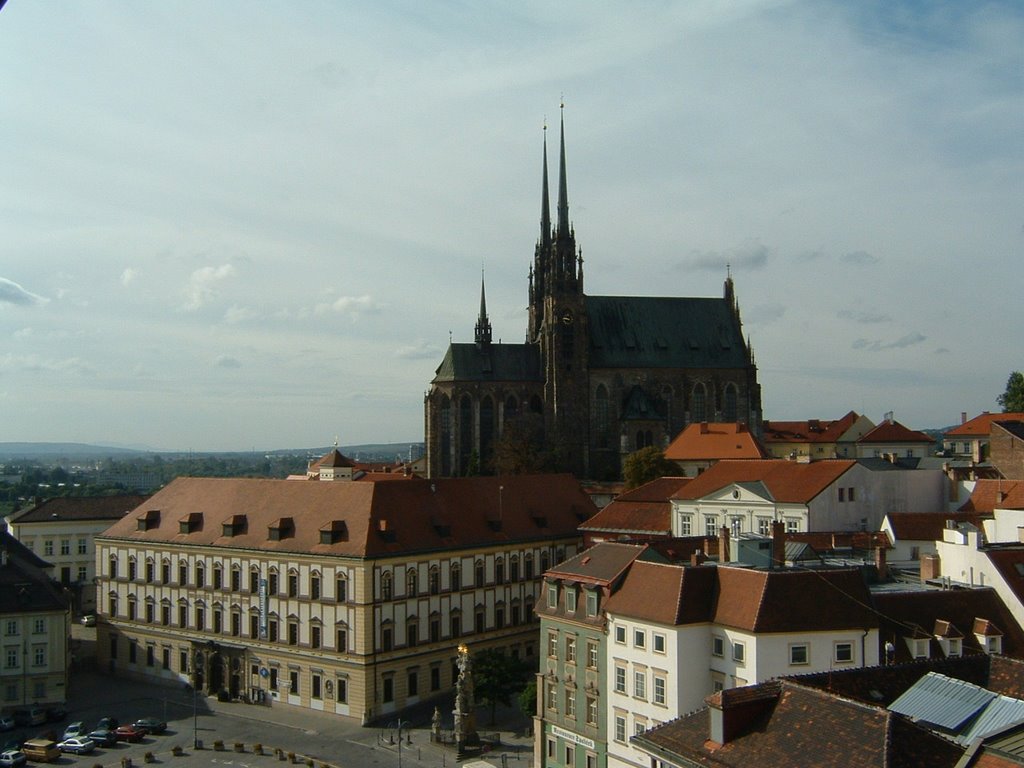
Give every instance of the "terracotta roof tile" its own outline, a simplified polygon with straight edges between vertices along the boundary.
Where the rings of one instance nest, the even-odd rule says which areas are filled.
[[[861,444],[882,443],[936,443],[932,437],[922,432],[909,429],[897,421],[885,421],[863,435],[857,442]]]
[[[977,481],[969,499],[961,507],[959,511],[992,514],[996,508],[1017,509],[1024,509],[1024,481],[997,479],[982,479]]]
[[[980,528],[983,519],[981,515],[970,512],[891,512],[886,516],[897,539],[901,541],[936,541],[941,540],[948,521],[965,522]]]
[[[1015,412],[997,413],[985,412],[945,432],[944,437],[987,437],[990,433],[992,422],[1024,422],[1024,413]]]
[[[859,417],[856,412],[851,411],[839,419],[835,420],[822,420],[812,419],[804,421],[764,421],[762,428],[762,440],[766,443],[788,443],[792,442],[825,443],[834,443],[848,430],[852,427]]]
[[[648,548],[644,545],[602,542],[579,553],[545,572],[545,578],[570,580],[606,584],[614,581],[624,574],[634,560],[644,554]]]
[[[681,565],[638,561],[633,563],[619,589],[605,602],[606,612],[667,625],[673,625],[709,621],[711,614],[716,574],[715,566],[685,567]]]
[[[485,546],[499,542],[578,537],[576,527],[596,511],[592,502],[571,475],[520,475],[497,477],[351,483],[347,482],[302,483],[285,480],[233,478],[178,478],[107,530],[104,537],[137,541],[151,540],[204,545],[217,545],[286,552],[299,552],[358,557],[399,555],[403,553]],[[332,521],[345,521],[348,537],[331,543],[322,543],[319,529]],[[279,540],[269,540],[268,530],[274,522],[287,517],[294,519],[294,533]],[[237,514],[247,515],[247,530],[230,537],[223,536],[222,522]],[[140,531],[137,518],[150,510],[160,510],[159,523]],[[179,520],[196,513],[202,522],[189,533],[180,533]]]
[[[625,533],[655,533],[665,536],[671,535],[671,496],[690,481],[690,478],[671,477],[657,479],[621,495],[580,526],[580,530]]]
[[[690,423],[669,445],[665,451],[665,458],[676,461],[720,460],[725,459],[758,459],[768,457],[766,452],[744,424],[734,423],[705,423]]]
[[[824,460],[803,464],[779,459],[773,460],[767,459],[756,461],[725,461],[719,462],[694,479],[672,497],[681,500],[698,499],[722,489],[734,483],[749,482],[763,482],[775,500],[781,502],[808,503],[857,463],[851,460]]]
[[[137,494],[124,494],[115,496],[93,497],[61,497],[48,500],[15,514],[12,521],[16,524],[23,523],[52,522],[74,520],[118,520],[146,500],[148,496]]]

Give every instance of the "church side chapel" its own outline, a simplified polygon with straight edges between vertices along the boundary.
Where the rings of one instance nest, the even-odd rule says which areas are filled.
[[[613,480],[621,477],[622,459],[647,445],[662,448],[690,422],[744,422],[754,430],[761,424],[761,397],[753,355],[745,341],[731,275],[727,276],[722,297],[594,296],[585,294],[583,260],[569,216],[564,114],[561,119],[556,222],[551,223],[546,132],[543,147],[540,233],[529,272],[528,325],[524,344],[493,343],[483,282],[473,343],[450,343],[425,396],[425,436],[428,476],[439,477],[541,470],[571,472],[580,479]]]

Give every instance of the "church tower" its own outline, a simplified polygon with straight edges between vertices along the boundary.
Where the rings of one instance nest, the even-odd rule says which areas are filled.
[[[548,209],[547,147],[545,135],[542,192],[541,237],[536,248],[530,302],[530,331],[541,349],[541,362],[544,376],[545,426],[550,443],[568,469],[581,477],[587,474],[588,418],[588,322],[583,280],[583,262],[569,218],[564,123],[564,114],[560,120],[560,139],[557,219],[552,229]]]

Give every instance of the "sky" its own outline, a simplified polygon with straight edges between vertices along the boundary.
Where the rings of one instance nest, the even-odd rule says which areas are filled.
[[[584,256],[588,294],[720,296],[729,265],[759,372],[766,419],[838,418],[852,409],[879,421],[887,410],[910,428],[939,428],[996,406],[1010,372],[1024,367],[1024,261],[1024,6],[1018,2],[709,0],[681,2],[317,2],[8,0],[0,18],[0,441],[84,441],[167,450],[249,450],[423,440],[423,396],[449,342],[472,342],[483,270],[494,338],[520,344],[526,333],[527,276],[539,230],[543,125],[553,140],[564,115],[570,214]]]

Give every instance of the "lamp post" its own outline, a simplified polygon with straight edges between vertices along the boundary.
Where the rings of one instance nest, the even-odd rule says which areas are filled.
[[[402,730],[404,724],[408,731],[409,721],[403,722],[400,718],[398,721],[398,768],[401,768],[402,764]]]

